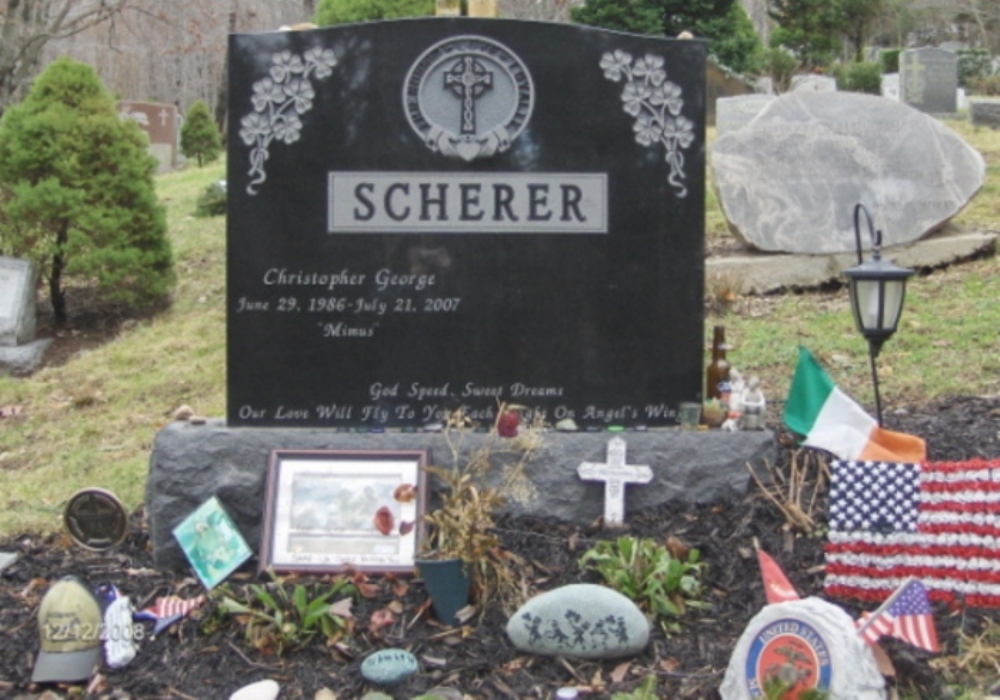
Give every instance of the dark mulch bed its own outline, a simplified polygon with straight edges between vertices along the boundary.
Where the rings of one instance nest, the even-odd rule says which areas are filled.
[[[683,504],[629,514],[626,533],[663,539],[671,535],[700,550],[708,565],[704,580],[709,609],[689,611],[682,621],[681,633],[668,637],[655,628],[646,652],[627,661],[587,662],[518,655],[504,634],[506,618],[499,610],[488,610],[482,620],[450,635],[429,613],[418,614],[426,599],[422,585],[413,582],[402,596],[392,580],[374,578],[376,596],[355,602],[356,627],[344,650],[317,644],[279,658],[248,649],[236,623],[216,624],[211,602],[197,619],[186,619],[155,639],[143,639],[138,657],[125,670],[105,670],[99,695],[115,698],[224,698],[246,683],[270,677],[282,684],[281,699],[310,698],[323,686],[333,690],[342,700],[359,698],[368,689],[359,672],[360,661],[372,650],[393,646],[407,647],[422,660],[422,672],[389,691],[394,698],[410,698],[439,684],[457,688],[474,698],[551,698],[557,688],[567,685],[592,688],[588,697],[605,698],[618,691],[632,691],[646,674],[656,674],[662,698],[714,698],[736,639],[765,600],[751,545],[754,536],[780,563],[803,595],[822,594],[822,537],[790,537],[781,515],[756,489],[738,502],[691,506]],[[111,581],[141,609],[156,596],[173,593],[191,597],[201,591],[197,582],[153,570],[141,513],[136,513],[127,541],[104,557],[75,548],[63,535],[46,538],[23,536],[0,542],[0,550],[18,550],[21,559],[0,575],[0,695],[6,697],[43,690],[28,685],[37,644],[35,612],[49,581],[71,572],[94,584]],[[927,439],[932,460],[1000,457],[1000,397],[967,397],[940,401],[889,416],[886,427],[918,434]],[[504,544],[531,563],[530,586],[542,591],[573,582],[597,582],[594,574],[580,570],[575,561],[596,539],[619,533],[572,527],[540,517],[503,519],[500,524]],[[949,697],[941,676],[928,666],[929,654],[890,641],[886,645],[897,668],[899,683],[924,699]],[[954,652],[958,629],[975,633],[988,611],[941,609],[937,618],[943,645]],[[374,631],[369,627],[370,614],[398,600],[403,610],[393,625]],[[241,586],[255,577],[241,572],[232,585]],[[849,601],[841,601],[852,614],[858,611]]]

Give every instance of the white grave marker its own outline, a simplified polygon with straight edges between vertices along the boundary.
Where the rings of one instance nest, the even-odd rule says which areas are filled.
[[[649,483],[654,476],[649,466],[626,465],[626,442],[621,438],[616,436],[609,441],[607,452],[607,463],[582,462],[578,468],[578,476],[585,481],[605,481],[605,497],[604,520],[607,525],[621,525],[624,521],[624,509],[625,485],[629,483]]]

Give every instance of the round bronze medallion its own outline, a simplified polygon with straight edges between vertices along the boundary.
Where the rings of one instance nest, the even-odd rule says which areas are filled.
[[[97,488],[87,488],[76,492],[69,500],[64,512],[64,522],[73,540],[78,544],[91,550],[100,551],[108,549],[120,543],[125,537],[127,530],[127,514],[123,505],[111,492]]]

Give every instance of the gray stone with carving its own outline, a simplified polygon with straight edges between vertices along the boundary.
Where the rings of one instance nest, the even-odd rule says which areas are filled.
[[[755,94],[730,97],[716,99],[716,129],[717,137],[743,127],[750,123],[764,108],[776,99],[774,95]]]
[[[753,247],[765,251],[814,254],[853,252],[855,248],[853,210],[861,202],[871,212],[876,227],[882,231],[884,247],[911,243],[936,230],[961,210],[983,186],[986,167],[982,156],[942,123],[904,104],[880,97],[855,93],[787,93],[767,106],[749,125],[716,139],[711,152],[711,165],[720,205],[733,232]]]
[[[763,685],[773,678],[802,689],[813,688],[828,692],[831,700],[882,700],[886,699],[885,682],[871,649],[856,632],[853,619],[841,607],[815,597],[765,606],[749,623],[737,642],[720,690],[722,700],[747,700],[764,697]]]
[[[593,659],[619,658],[640,653],[649,641],[650,623],[632,600],[610,588],[592,584],[571,584],[539,595],[527,601],[508,621],[506,631],[513,645],[521,651],[541,655]]]

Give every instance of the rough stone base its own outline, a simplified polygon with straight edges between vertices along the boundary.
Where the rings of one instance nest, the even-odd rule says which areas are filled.
[[[706,282],[711,290],[712,285],[724,285],[738,294],[761,294],[787,288],[806,288],[818,286],[835,279],[842,279],[842,271],[858,264],[855,253],[819,255],[779,254],[763,254],[706,259]],[[949,229],[943,233],[905,246],[890,247],[883,250],[883,257],[898,265],[912,268],[935,267],[971,257],[995,246],[998,234],[992,231],[964,232]],[[864,254],[866,260],[871,258],[867,247]]]
[[[160,567],[181,570],[188,562],[171,534],[174,527],[196,507],[213,495],[218,497],[250,545],[258,551],[265,503],[265,486],[270,452],[274,449],[391,450],[428,450],[431,465],[452,466],[451,451],[443,435],[434,433],[343,433],[320,429],[230,428],[220,419],[202,425],[174,422],[160,431],[154,441],[147,484],[146,503],[155,562]],[[631,511],[675,501],[702,502],[743,496],[750,481],[746,463],[762,466],[763,460],[775,461],[776,451],[772,432],[685,432],[677,430],[652,430],[620,433],[627,444],[626,463],[649,466],[655,475],[651,484],[627,486],[625,521]],[[605,462],[607,445],[614,433],[552,433],[544,433],[524,469],[533,493],[525,494],[518,488],[507,494],[506,513],[546,516],[586,526],[604,513],[604,485],[600,482],[583,482],[576,473],[581,462]],[[510,449],[517,441],[496,440],[496,472],[491,478],[499,479],[505,465],[515,464],[523,454]],[[460,437],[460,456],[482,445],[490,436],[471,432]]]
[[[0,374],[24,375],[29,374],[40,364],[45,352],[54,340],[51,339],[41,339],[21,345],[12,347],[0,347]]]

